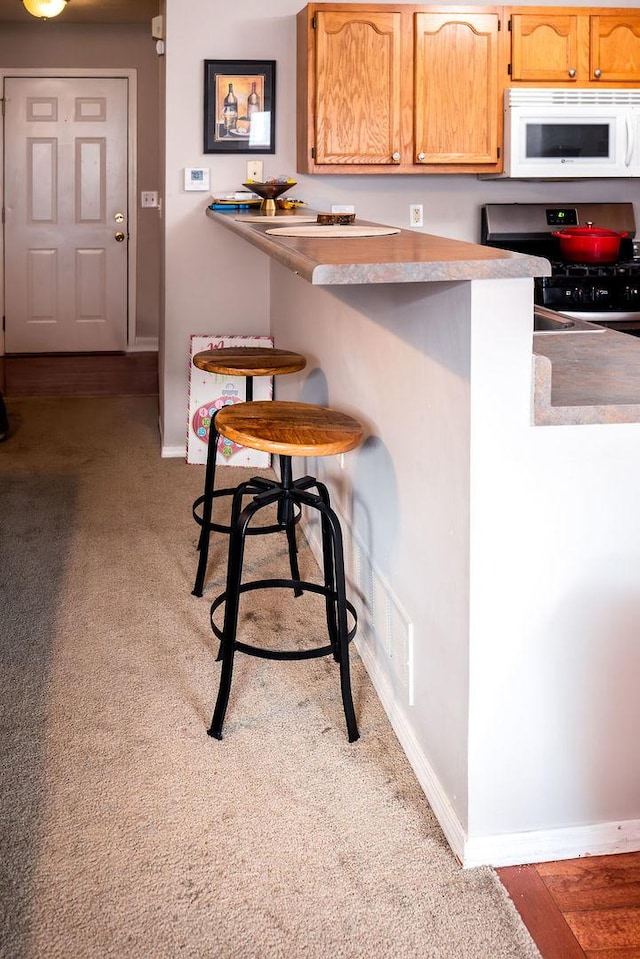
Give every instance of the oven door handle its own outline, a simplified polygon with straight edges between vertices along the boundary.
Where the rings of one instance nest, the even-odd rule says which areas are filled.
[[[625,117],[626,131],[626,139],[625,164],[626,168],[630,166],[634,151],[634,130],[631,117],[627,114]]]

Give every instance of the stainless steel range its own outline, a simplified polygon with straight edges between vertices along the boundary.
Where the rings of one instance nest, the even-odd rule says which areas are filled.
[[[635,240],[636,227],[632,203],[588,204],[488,204],[482,208],[481,241],[484,245],[546,257],[552,265],[552,276],[535,279],[534,302],[539,306],[635,335],[640,335],[640,243]],[[629,235],[621,240],[618,260],[612,263],[570,263],[560,255],[560,240],[552,235],[564,227],[585,226],[590,223],[605,229],[625,232]]]

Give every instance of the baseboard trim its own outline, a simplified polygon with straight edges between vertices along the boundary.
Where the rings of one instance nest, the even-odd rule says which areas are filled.
[[[135,352],[158,352],[159,348],[159,342],[157,337],[137,337],[134,341],[128,343],[126,351],[130,353]]]
[[[385,675],[364,641],[356,636],[354,643],[395,733],[452,851],[465,869],[483,866],[501,867],[640,851],[640,820],[598,823],[536,831],[505,833],[469,838],[438,777],[421,748],[405,713],[400,709]],[[322,562],[321,544],[313,528],[303,521],[302,528],[316,561]],[[350,532],[350,527],[343,515],[339,513],[339,518],[344,530]]]
[[[399,707],[386,676],[367,645],[360,637],[355,636],[354,643],[394,731],[439,824],[454,854],[463,865],[465,838],[464,829],[435,772],[426,758],[404,713]],[[302,527],[312,552],[321,567],[322,561],[321,543],[314,530],[303,520]],[[340,511],[336,510],[343,529],[351,532],[350,526]]]
[[[186,458],[186,448],[184,445],[178,446],[169,446],[161,445],[161,458]]]
[[[553,861],[640,851],[640,820],[590,824],[576,827],[493,835],[468,839],[465,844],[463,863],[465,867],[473,867],[486,864],[498,867]]]

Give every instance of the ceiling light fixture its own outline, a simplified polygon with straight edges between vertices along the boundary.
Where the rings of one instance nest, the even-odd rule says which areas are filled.
[[[69,0],[21,0],[28,13],[35,17],[42,19],[48,19],[58,16],[65,8]]]

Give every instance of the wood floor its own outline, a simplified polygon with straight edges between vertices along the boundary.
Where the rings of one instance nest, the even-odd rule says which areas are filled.
[[[640,959],[640,853],[631,853],[497,869],[498,875],[509,893],[544,959]]]
[[[153,395],[158,393],[158,373],[157,352],[139,352],[123,354],[74,354],[14,356],[0,357],[0,390],[6,397],[50,395],[86,396],[142,394]]]
[[[588,857],[568,861],[501,868],[496,871],[516,906],[544,959],[640,959],[640,853],[600,857]],[[8,397],[24,395],[81,395],[158,394],[157,353],[129,354],[10,357],[0,357],[0,389]]]

